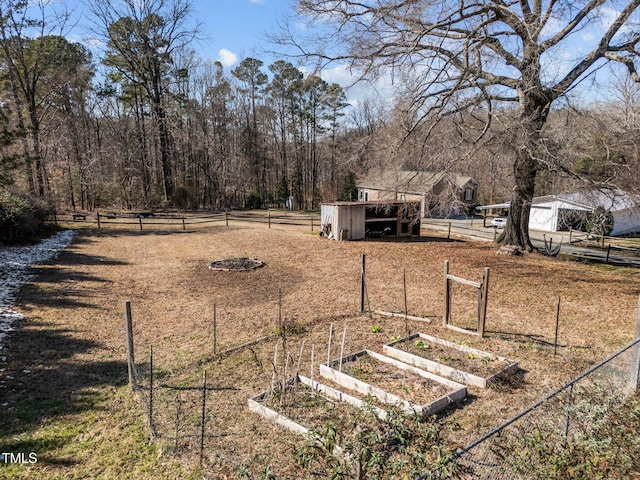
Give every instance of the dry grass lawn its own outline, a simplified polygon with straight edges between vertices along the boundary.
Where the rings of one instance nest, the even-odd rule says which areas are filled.
[[[54,263],[36,267],[37,279],[23,289],[20,311],[26,315],[3,350],[0,431],[2,451],[37,451],[38,464],[0,466],[0,476],[19,478],[238,478],[241,465],[252,471],[255,478],[270,465],[277,478],[300,478],[300,471],[294,462],[291,444],[302,440],[248,411],[247,399],[269,388],[275,344],[283,352],[283,340],[276,337],[222,358],[214,357],[214,305],[217,319],[217,349],[221,351],[277,332],[279,289],[282,293],[282,318],[289,334],[284,346],[295,361],[304,340],[301,373],[309,377],[311,348],[314,344],[316,362],[326,361],[329,325],[334,324],[333,358],[338,358],[341,335],[346,327],[345,354],[367,348],[381,353],[383,343],[406,333],[405,320],[358,315],[361,253],[367,254],[367,293],[372,310],[404,311],[403,275],[406,271],[408,314],[434,317],[432,324],[409,322],[408,329],[459,342],[517,361],[523,370],[512,384],[492,389],[469,388],[469,399],[447,412],[459,425],[447,438],[450,445],[464,445],[633,339],[640,271],[560,261],[533,254],[519,258],[496,255],[496,245],[431,237],[413,242],[335,242],[320,238],[301,227],[267,228],[263,225],[234,223],[189,231],[169,230],[82,229],[75,241]],[[484,267],[492,268],[485,339],[481,339],[442,328],[444,260],[450,260],[450,273],[479,282]],[[155,383],[178,388],[158,390],[154,405],[157,442],[148,444],[144,413],[147,390],[132,396],[127,387],[123,312],[125,299],[132,303],[137,363],[148,378],[149,353],[153,346]],[[460,286],[454,290],[453,316],[455,325],[471,327],[475,314],[475,290]],[[265,261],[266,266],[249,272],[218,272],[207,269],[209,261],[245,256]],[[198,470],[201,391],[189,388],[200,386],[205,368],[210,391],[207,396],[207,433],[203,468]],[[552,354],[558,297],[561,301],[558,355]]]

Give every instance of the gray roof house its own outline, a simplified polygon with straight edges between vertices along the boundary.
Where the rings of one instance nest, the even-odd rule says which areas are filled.
[[[467,213],[476,205],[478,183],[471,177],[444,172],[399,170],[370,175],[357,182],[358,201],[419,201],[421,205],[421,212],[424,217]]]

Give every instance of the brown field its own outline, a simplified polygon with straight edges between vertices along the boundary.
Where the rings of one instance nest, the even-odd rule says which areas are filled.
[[[532,254],[520,258],[497,255],[495,244],[429,237],[413,242],[339,242],[324,240],[303,227],[268,228],[263,225],[235,223],[190,231],[164,230],[84,229],[57,261],[35,268],[38,278],[24,288],[19,309],[26,315],[3,349],[0,431],[0,446],[17,451],[32,449],[38,453],[38,464],[0,467],[0,478],[239,478],[239,468],[247,465],[255,477],[270,465],[277,478],[303,478],[294,461],[291,445],[302,440],[248,411],[246,399],[270,388],[275,344],[290,353],[293,365],[304,341],[300,373],[310,376],[311,345],[315,347],[316,379],[320,380],[316,364],[326,360],[329,325],[334,324],[333,358],[338,358],[342,333],[346,327],[345,354],[367,349],[381,352],[384,343],[407,334],[404,319],[359,315],[360,254],[367,254],[367,293],[372,310],[404,311],[403,275],[406,271],[408,314],[434,317],[431,324],[409,321],[408,329],[455,341],[519,362],[522,370],[514,381],[493,389],[468,388],[469,398],[446,414],[460,425],[445,438],[448,445],[464,445],[633,339],[640,271],[562,261]],[[450,260],[450,273],[478,282],[484,267],[492,268],[485,339],[443,329],[443,261]],[[127,389],[124,300],[132,303],[136,361],[147,379],[150,348],[154,353],[155,384],[180,388],[158,390],[154,406],[157,439],[148,446],[144,412],[148,391],[133,396]],[[470,327],[475,317],[475,290],[462,288],[453,292],[453,324]],[[215,305],[218,352],[278,332],[278,291],[282,290],[282,317],[288,336],[285,343],[277,337],[222,357],[213,357]],[[267,265],[249,272],[221,272],[208,269],[209,262],[232,257],[258,258]],[[200,391],[189,388],[201,385],[205,368],[207,372],[207,436],[202,470],[198,468]],[[558,356],[553,356],[557,298],[561,298]],[[282,371],[283,356],[279,354],[278,373]]]

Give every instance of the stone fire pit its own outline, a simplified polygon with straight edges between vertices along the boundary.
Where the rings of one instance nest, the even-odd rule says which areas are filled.
[[[252,259],[244,257],[232,258],[214,261],[209,264],[209,269],[217,271],[238,271],[240,272],[253,270],[261,267],[265,265],[265,263],[257,259]]]

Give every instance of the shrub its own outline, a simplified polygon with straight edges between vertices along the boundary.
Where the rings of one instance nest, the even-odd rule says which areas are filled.
[[[594,235],[603,236],[608,236],[612,231],[614,227],[614,221],[613,214],[601,206],[598,207],[588,214],[586,227],[588,232]]]
[[[262,207],[262,199],[259,193],[254,191],[253,193],[252,191],[246,201],[246,208],[254,209],[258,209]]]
[[[44,221],[53,209],[42,200],[36,199],[5,190],[0,192],[0,242],[7,243],[21,243],[34,241],[46,231]]]

